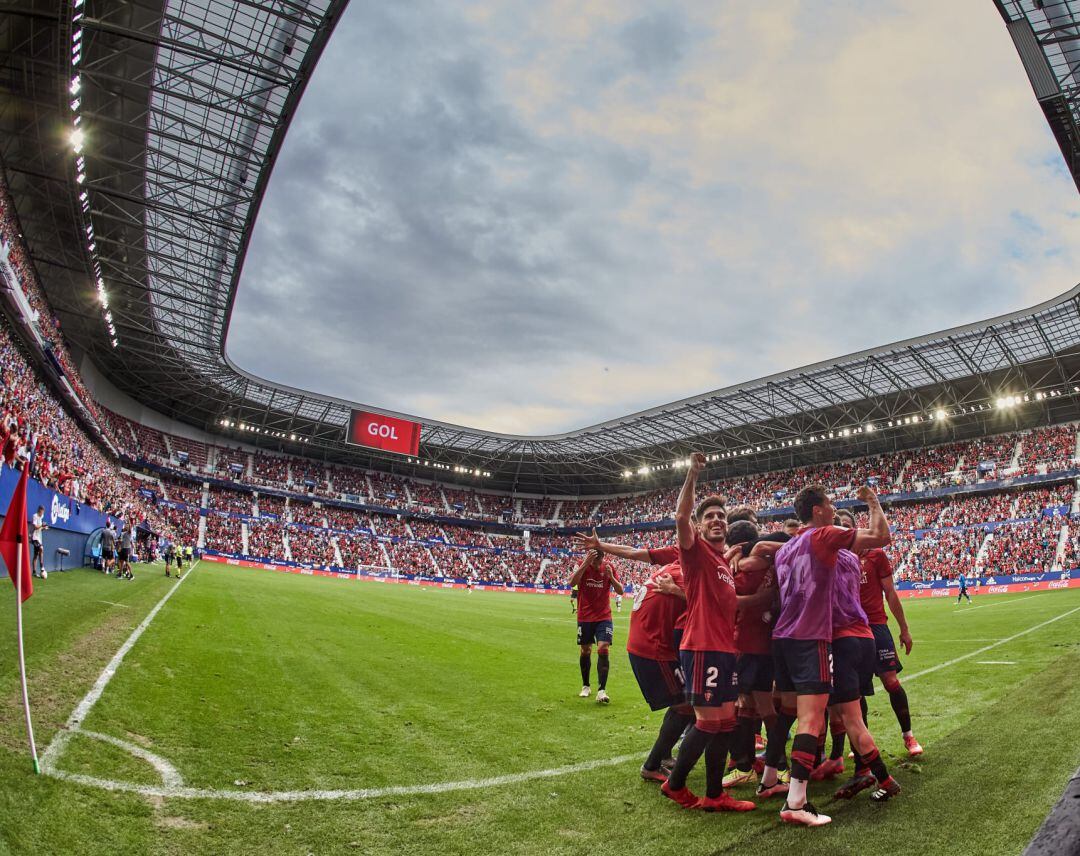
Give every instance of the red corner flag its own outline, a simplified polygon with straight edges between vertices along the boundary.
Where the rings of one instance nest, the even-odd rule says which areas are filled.
[[[29,549],[27,507],[28,465],[24,465],[20,479],[14,492],[3,523],[0,527],[0,552],[12,581],[18,587],[17,573],[21,574],[22,602],[33,594],[31,567]],[[21,552],[21,562],[18,560]]]

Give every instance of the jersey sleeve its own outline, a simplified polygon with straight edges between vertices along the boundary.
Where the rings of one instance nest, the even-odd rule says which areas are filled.
[[[697,569],[696,565],[702,548],[700,537],[695,533],[693,544],[688,548],[684,548],[680,545],[677,547],[680,566],[681,566],[684,579],[692,577],[695,573]]]
[[[827,564],[833,564],[840,550],[851,548],[854,542],[856,530],[830,525],[816,528],[811,534],[811,549],[818,560]]]
[[[650,563],[654,565],[669,565],[679,560],[679,549],[677,545],[672,545],[661,548],[648,549]]]

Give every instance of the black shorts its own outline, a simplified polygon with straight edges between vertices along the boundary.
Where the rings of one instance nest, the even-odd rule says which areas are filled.
[[[680,654],[680,662],[686,683],[685,698],[688,703],[698,707],[716,707],[736,700],[738,696],[738,678],[736,670],[737,655],[729,652],[703,651],[692,651],[682,650]]]
[[[831,643],[826,641],[783,638],[774,638],[773,643],[773,653],[776,685],[779,692],[795,692],[801,695],[811,695],[826,694],[832,692],[832,660]]]
[[[102,559],[105,561],[112,561],[115,557],[115,550],[111,549],[102,549]]]
[[[679,662],[655,660],[628,653],[630,664],[643,696],[651,709],[655,711],[685,703],[683,676]]]
[[[739,654],[737,660],[738,686],[740,694],[747,695],[755,691],[771,692],[773,688],[774,676],[774,666],[772,654]]]
[[[128,548],[121,547],[119,551],[118,557],[120,562],[125,562],[129,560],[129,552]]]
[[[174,558],[173,554],[166,553],[164,556],[164,560],[166,564],[171,564]]]
[[[673,631],[673,649],[677,652],[681,650],[681,642],[685,628],[675,628]]]
[[[829,704],[839,704],[855,701],[865,695],[873,695],[873,678],[877,660],[875,643],[873,639],[858,637],[842,637],[832,641],[833,669],[833,690],[829,700]]]
[[[570,596],[572,600],[576,600],[578,597],[578,592],[573,590],[571,590]]]
[[[577,645],[590,645],[594,643],[606,642],[610,644],[613,640],[613,624],[612,620],[593,622],[578,622],[577,639]]]
[[[33,553],[32,551],[33,558],[37,558],[43,556],[43,547],[41,543],[36,541],[32,541]]]
[[[876,624],[871,626],[875,641],[877,656],[877,662],[874,673],[880,675],[890,671],[899,673],[903,668],[897,654],[894,639],[887,624]]]

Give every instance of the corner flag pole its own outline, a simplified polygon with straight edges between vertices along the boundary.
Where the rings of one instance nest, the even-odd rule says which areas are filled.
[[[22,545],[23,533],[19,533],[17,537],[16,580],[16,587],[18,651],[23,705],[30,748],[35,773],[41,774],[34,736],[28,697],[23,637],[22,604],[22,560],[23,554]]]

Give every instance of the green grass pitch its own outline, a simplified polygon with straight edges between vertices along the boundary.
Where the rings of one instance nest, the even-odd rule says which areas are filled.
[[[151,622],[83,722],[82,729],[118,739],[165,760],[199,797],[121,792],[32,772],[27,756],[16,665],[14,592],[5,588],[0,605],[0,853],[441,854],[681,854],[810,852],[816,854],[1019,854],[1080,762],[1080,746],[1073,740],[1080,703],[1080,591],[976,597],[974,607],[939,598],[905,602],[916,643],[904,671],[917,735],[927,752],[918,765],[903,760],[900,734],[883,691],[871,701],[871,729],[905,792],[895,802],[831,804],[831,785],[811,785],[811,797],[835,822],[817,830],[782,827],[774,800],[748,815],[708,815],[679,809],[636,775],[660,720],[641,700],[623,651],[631,601],[615,616],[616,642],[607,708],[579,698],[574,619],[567,598],[454,591],[300,576],[203,564],[195,569]],[[39,749],[46,747],[129,635],[173,585],[160,566],[137,566],[135,582],[121,582],[86,569],[51,575],[25,606],[28,667]],[[56,763],[66,773],[163,790],[161,772],[121,747],[77,733]],[[364,798],[257,803],[219,798],[221,791],[262,792],[374,789]],[[442,792],[416,793],[419,787],[461,782]],[[965,656],[1020,633],[1016,638],[973,656]],[[700,768],[689,784],[703,788]],[[479,781],[507,776],[501,785]]]

